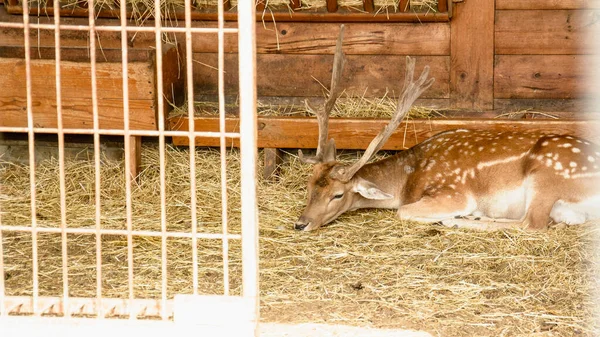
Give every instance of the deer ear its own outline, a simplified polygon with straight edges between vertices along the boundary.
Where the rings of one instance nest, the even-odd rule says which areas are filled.
[[[392,199],[393,195],[386,193],[381,190],[373,183],[368,181],[361,178],[358,179],[353,190],[358,193],[364,197],[368,199],[377,200],[381,200]]]
[[[323,155],[323,161],[324,163],[333,162],[336,160],[336,148],[334,139],[332,138],[326,143]]]

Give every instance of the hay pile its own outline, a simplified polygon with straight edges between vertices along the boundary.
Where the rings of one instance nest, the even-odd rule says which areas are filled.
[[[515,231],[484,233],[399,222],[392,211],[370,210],[351,212],[324,229],[309,233],[293,231],[292,226],[305,204],[305,183],[311,169],[292,155],[287,155],[277,182],[259,180],[261,316],[263,321],[292,323],[309,322],[421,329],[446,336],[592,335],[598,325],[592,321],[592,275],[600,272],[598,252],[590,248],[598,241],[598,227],[588,225],[539,233]],[[197,150],[197,172],[199,232],[221,233],[219,154],[216,150]],[[167,152],[167,224],[170,231],[190,231],[188,149],[169,148]],[[68,160],[66,166],[68,227],[94,227],[94,180],[92,160]],[[137,185],[133,186],[133,229],[160,230],[158,150],[152,146],[143,148],[144,169]],[[2,225],[30,225],[28,167],[4,162],[0,166],[0,209]],[[7,295],[31,295],[31,235],[4,231],[3,238]],[[68,239],[71,296],[95,297],[95,237],[88,235],[70,235]],[[134,241],[135,277],[135,296],[142,298],[160,298],[160,239],[135,237]],[[102,167],[102,221],[104,228],[125,228],[124,175],[123,162],[104,159]],[[106,235],[102,237],[103,293],[106,297],[127,297],[127,253],[125,237]],[[40,226],[57,227],[59,222],[58,166],[56,160],[47,160],[37,166],[38,220]],[[40,294],[59,296],[62,290],[61,277],[60,235],[39,234]],[[191,239],[168,239],[168,295],[191,292]],[[220,240],[199,240],[200,292],[206,294],[220,294],[223,290],[222,246]],[[239,233],[239,157],[236,149],[227,152],[230,233]],[[232,294],[240,294],[240,242],[233,240],[229,249]],[[347,152],[343,158],[352,160],[357,153]]]
[[[376,98],[343,96],[339,98],[330,114],[330,117],[360,118],[391,118],[396,109],[397,99],[386,95]],[[257,116],[263,116],[286,117],[314,117],[314,114],[304,104],[300,105],[279,105],[268,103],[264,103],[259,100],[257,103]],[[405,118],[410,119],[445,118],[443,111],[431,107],[419,106],[413,106]],[[217,116],[219,113],[219,106],[217,102],[205,101],[196,101],[194,104],[194,115],[198,117],[203,116]],[[188,116],[188,104],[187,101],[181,106],[176,106],[172,105],[173,109],[169,114],[169,117]],[[225,105],[226,115],[233,117],[239,113],[239,107],[237,103],[229,103]]]

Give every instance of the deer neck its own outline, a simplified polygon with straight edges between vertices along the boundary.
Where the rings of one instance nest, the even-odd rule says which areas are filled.
[[[375,184],[380,189],[384,192],[393,195],[394,199],[380,200],[371,200],[358,195],[358,200],[355,208],[379,208],[394,209],[400,207],[401,201],[401,192],[409,176],[414,170],[414,158],[410,150],[406,150],[381,160],[363,166],[356,174],[354,179],[361,178]]]

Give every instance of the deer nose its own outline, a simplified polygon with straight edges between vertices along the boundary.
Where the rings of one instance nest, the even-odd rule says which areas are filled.
[[[298,221],[294,224],[294,229],[297,230],[303,230],[310,224],[310,220],[307,219],[303,216],[301,216]]]

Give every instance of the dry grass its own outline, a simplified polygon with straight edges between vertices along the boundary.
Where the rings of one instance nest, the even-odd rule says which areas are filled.
[[[591,248],[598,240],[598,228],[590,225],[551,230],[547,233],[529,233],[518,231],[484,233],[399,222],[392,211],[370,210],[351,212],[320,231],[308,233],[292,231],[292,225],[305,203],[305,184],[311,168],[287,154],[278,182],[266,182],[259,178],[261,297],[263,322],[322,322],[381,327],[422,329],[446,336],[592,336],[599,325],[592,320],[592,300],[589,295],[595,286],[591,276],[600,272],[598,251]],[[167,226],[170,231],[190,231],[190,208],[188,149],[169,148],[167,152]],[[199,232],[221,233],[219,153],[213,150],[197,150],[197,170]],[[137,184],[133,186],[133,229],[160,230],[158,151],[151,146],[143,149],[144,169]],[[94,203],[93,164],[89,161],[67,160],[66,165],[68,227],[90,227],[94,225]],[[4,162],[0,167],[2,225],[30,225],[28,167]],[[3,238],[7,293],[11,295],[30,295],[32,291],[31,235],[3,231]],[[68,239],[70,292],[72,296],[95,296],[95,238],[88,235],[70,235]],[[160,239],[138,237],[134,239],[135,296],[145,298],[160,297]],[[102,227],[107,228],[125,228],[124,178],[123,161],[102,160]],[[125,297],[127,293],[127,253],[125,236],[102,236],[103,294],[108,297]],[[39,226],[56,227],[59,222],[58,166],[56,160],[47,160],[37,166],[37,217]],[[60,235],[39,234],[40,290],[42,295],[60,295],[62,290]],[[191,292],[191,240],[168,239],[168,295]],[[200,293],[218,294],[223,291],[222,245],[220,240],[199,240]],[[239,233],[239,158],[237,150],[227,151],[230,232]],[[229,250],[232,294],[240,294],[240,243],[231,241]],[[354,159],[357,153],[349,152],[343,158]]]
[[[344,95],[336,100],[336,104],[329,116],[334,117],[359,118],[391,118],[396,109],[397,99],[387,95],[375,98],[364,97],[352,97]],[[305,105],[277,105],[257,101],[257,113],[259,116],[298,117],[302,117],[315,116]],[[445,118],[443,112],[434,108],[422,106],[412,106],[406,118],[408,119],[415,118],[419,119],[434,118]],[[219,107],[217,102],[197,101],[194,104],[194,112],[195,116],[215,116],[219,114]],[[188,115],[188,101],[182,106],[173,106],[173,110],[169,114],[171,117]],[[226,114],[233,117],[239,111],[237,103],[230,103],[225,106]]]

